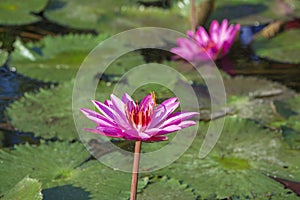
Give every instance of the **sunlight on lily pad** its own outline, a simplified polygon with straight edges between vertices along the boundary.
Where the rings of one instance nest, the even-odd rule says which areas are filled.
[[[201,198],[216,199],[231,198],[235,197],[241,199],[263,198],[267,196],[271,196],[277,199],[296,198],[294,194],[285,189],[281,184],[268,177],[267,175],[280,175],[287,179],[292,172],[298,177],[293,179],[294,181],[300,178],[295,171],[290,171],[283,166],[289,162],[283,159],[281,152],[285,149],[289,151],[288,145],[285,145],[279,133],[269,131],[251,121],[240,119],[233,117],[227,117],[226,122],[221,137],[211,153],[205,159],[199,159],[198,155],[205,131],[208,128],[206,123],[200,123],[200,133],[193,144],[188,151],[183,154],[183,156],[174,163],[164,169],[154,172],[157,175],[165,175],[182,181],[190,186],[197,194],[201,195]],[[289,163],[293,170],[299,163],[295,161]]]
[[[296,42],[299,37],[300,33],[300,30],[296,29],[292,30],[285,31],[270,39],[266,39],[262,37],[260,37],[254,41],[253,45],[253,49],[254,49],[256,54],[260,57],[279,62],[288,63],[300,63],[300,56],[299,58],[300,51],[300,43]]]
[[[36,137],[41,137],[46,139],[55,138],[72,141],[70,140],[78,139],[78,135],[74,125],[72,109],[72,100],[73,82],[66,82],[58,87],[51,86],[53,87],[49,89],[42,89],[37,93],[25,93],[24,97],[13,103],[7,108],[7,112],[13,126],[19,130],[25,132],[33,132]],[[103,101],[108,98],[113,89],[113,86],[107,86],[102,81],[99,85],[96,97],[99,101]],[[92,104],[89,100],[87,106],[92,108]],[[30,123],[28,123],[28,118],[31,118]]]
[[[42,184],[42,189],[49,192],[49,190],[68,185],[71,185],[68,190],[60,190],[66,196],[71,196],[77,200],[75,188],[81,188],[90,194],[90,198],[95,200],[102,199],[128,199],[130,192],[130,185],[131,175],[127,173],[122,173],[111,169],[94,160],[85,162],[90,156],[82,144],[78,143],[71,144],[67,142],[62,142],[48,143],[42,142],[39,146],[21,145],[15,146],[15,150],[7,151],[0,150],[0,171],[1,175],[0,190],[1,193],[16,184],[20,178],[28,175],[39,180]],[[143,188],[147,183],[146,179],[140,179],[140,188]]]
[[[296,1],[292,2],[288,0],[279,1],[267,0],[263,1],[257,0],[246,0],[248,1],[240,0],[216,0],[215,3],[216,7],[211,16],[210,15],[210,20],[216,19],[220,21],[226,17],[231,23],[238,23],[242,25],[255,25],[267,23],[277,19],[281,19],[288,18],[288,16],[298,16],[298,10],[290,8],[295,8],[299,9],[300,4]]]
[[[41,191],[41,184],[38,180],[27,177],[25,177],[19,182],[11,189],[6,194],[5,193],[3,198],[0,199],[4,200],[41,200],[43,199]]]
[[[1,24],[12,25],[16,25],[27,24],[35,22],[40,20],[41,18],[33,13],[38,13],[42,11],[46,6],[48,2],[48,0],[28,0],[24,1],[14,0],[1,0],[0,3],[0,22]]]
[[[239,76],[234,78],[228,79],[224,79],[224,83],[227,94],[228,106],[233,108],[232,113],[236,114],[240,117],[245,118],[252,119],[256,120],[265,125],[274,126],[275,122],[279,122],[285,119],[280,116],[277,112],[276,107],[274,101],[286,101],[291,98],[295,96],[296,93],[292,90],[279,83],[270,81],[265,79],[260,79],[253,77],[245,77]]]
[[[16,68],[17,72],[25,75],[26,76],[44,81],[60,82],[74,78],[78,69],[85,58],[93,48],[108,37],[107,35],[100,35],[96,36],[90,35],[77,35],[70,34],[70,35],[52,37],[54,36],[48,36],[38,42],[24,44],[18,39],[14,44],[15,49],[11,56],[11,60],[8,66]]]
[[[128,0],[121,3],[118,1],[110,1],[106,0],[102,1],[92,0],[87,4],[79,0],[66,0],[58,1],[51,0],[45,12],[45,16],[50,20],[58,23],[64,25],[76,28],[96,30],[100,33],[104,32],[111,33],[117,33],[128,29],[147,26],[171,28],[177,30],[184,31],[189,26],[188,19],[179,13],[171,10],[153,7],[145,7],[136,1],[132,1]],[[176,23],[170,23],[170,21],[176,21]]]

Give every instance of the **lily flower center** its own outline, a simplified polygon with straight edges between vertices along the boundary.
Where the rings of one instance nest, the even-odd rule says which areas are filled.
[[[152,120],[155,106],[156,106],[155,95],[153,92],[148,96],[150,97],[146,100],[140,103],[140,105],[139,106],[138,102],[134,103],[132,102],[128,102],[126,106],[125,104],[125,110],[126,116],[130,124],[139,131],[144,131],[148,126]]]

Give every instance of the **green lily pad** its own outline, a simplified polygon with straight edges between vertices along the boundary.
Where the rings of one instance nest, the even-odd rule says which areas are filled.
[[[107,38],[107,35],[100,35],[96,36],[90,35],[72,35],[58,36],[54,37],[48,36],[38,42],[25,44],[18,40],[14,43],[15,50],[11,55],[11,60],[9,64],[11,67],[15,67],[18,72],[27,76],[33,78],[45,81],[61,82],[62,81],[69,80],[75,77],[77,71],[88,53],[102,41]]]
[[[146,7],[148,8],[140,7],[122,7],[120,14],[120,17],[115,19],[112,24],[111,24],[105,29],[112,29],[116,27],[118,32],[133,28],[144,27],[161,27],[179,31],[184,32],[190,27],[189,19],[178,12],[172,9],[163,9],[152,7]],[[176,21],[176,24],[171,22]]]
[[[300,32],[300,30],[296,29],[291,30],[285,31],[270,39],[266,39],[262,37],[257,38],[254,42],[253,44],[253,48],[256,54],[260,57],[279,62],[290,63],[300,63],[300,57],[299,59],[300,49],[300,44],[297,42],[295,42],[299,36]]]
[[[267,199],[271,197],[274,199],[281,199],[296,198],[295,194],[291,193],[287,190],[279,183],[267,176],[272,175],[297,181],[300,180],[299,172],[295,171],[300,165],[298,161],[296,151],[290,150],[281,138],[279,133],[269,131],[251,121],[232,117],[227,117],[223,131],[219,140],[213,150],[206,158],[202,159],[198,157],[201,144],[203,140],[203,135],[206,131],[208,124],[202,122],[199,126],[202,134],[198,135],[192,146],[175,162],[164,169],[154,172],[157,175],[165,175],[182,181],[190,186],[198,194],[204,199],[226,199],[230,198],[243,199]],[[284,154],[293,151],[294,161],[285,159]],[[156,145],[154,144],[143,146],[144,150],[151,150]]]
[[[138,1],[121,1],[123,2],[116,1],[112,2],[107,0],[101,1],[93,0],[87,4],[79,0],[63,0],[57,1],[51,0],[45,11],[45,16],[50,20],[58,23],[64,25],[76,28],[89,29],[94,29],[101,32],[117,33],[128,29],[147,26],[171,28],[178,30],[185,31],[188,26],[189,26],[188,19],[180,14],[180,13],[165,9],[153,7],[146,7],[139,5]],[[177,23],[169,23],[173,21]]]
[[[275,122],[278,122],[284,120],[283,116],[279,115],[276,110],[275,101],[285,101],[295,96],[295,92],[294,91],[278,83],[270,81],[264,79],[260,79],[253,77],[236,77],[231,79],[224,79],[224,83],[228,100],[228,106],[233,107],[233,113],[238,115],[239,117],[257,120],[258,121],[263,124],[273,126]]]
[[[70,140],[78,139],[78,135],[73,121],[72,104],[72,100],[73,82],[66,82],[57,87],[53,87],[49,89],[42,89],[37,93],[25,93],[24,97],[13,103],[6,109],[12,125],[19,130],[25,132],[33,132],[36,137],[41,137],[46,139],[55,138],[72,141]],[[98,91],[96,94],[98,101],[103,101],[109,97],[113,89],[113,86],[107,86],[105,83],[101,82],[98,87]],[[87,107],[92,107],[92,103],[88,101]],[[30,117],[30,123],[27,121]]]
[[[174,179],[164,176],[160,178],[158,177],[151,179],[147,187],[141,193],[137,195],[137,199],[146,200],[150,200],[154,199],[159,200],[172,200],[177,199],[194,200],[198,198],[186,184],[182,184],[179,180]]]
[[[16,200],[20,199],[25,200],[42,200],[41,188],[41,184],[38,180],[27,177],[26,177],[19,182],[11,189],[6,193],[2,199],[5,200]]]
[[[100,24],[107,23],[111,23],[111,21],[116,15],[124,4],[127,5],[131,5],[136,2],[128,0],[124,1],[114,1],[102,0],[104,1],[91,0],[88,4],[82,1],[78,0],[60,0],[58,1],[54,0],[50,0],[48,5],[45,10],[44,14],[48,19],[57,23],[75,28],[88,29],[94,29]]]
[[[274,20],[288,18],[287,16],[298,16],[298,11],[300,4],[296,1],[291,0],[282,1],[264,0],[266,1],[252,0],[246,0],[248,1],[240,0],[216,0],[215,2],[216,6],[215,10],[211,13],[210,20],[216,19],[220,21],[226,18],[232,23],[238,23],[242,25],[254,25],[268,23]],[[294,7],[290,11],[289,7]]]
[[[73,193],[75,188],[81,188],[85,191],[88,192],[91,199],[129,199],[130,191],[131,174],[116,171],[107,167],[95,160],[85,162],[90,156],[82,144],[78,143],[71,144],[67,142],[46,143],[42,142],[39,146],[31,146],[27,144],[25,145],[15,146],[15,150],[7,152],[7,151],[0,150],[0,174],[1,172],[0,189],[1,193],[16,184],[20,178],[28,175],[41,181],[43,190],[50,189],[57,189],[63,185],[66,190],[60,191],[72,197],[72,199],[77,199],[77,192]],[[140,179],[139,184],[139,188],[143,188],[147,183],[147,179]],[[68,187],[70,185],[74,187]]]
[[[35,22],[40,20],[39,16],[32,14],[34,13],[38,13],[42,11],[46,6],[48,2],[48,0],[29,0],[25,2],[26,1],[10,0],[2,0],[0,3],[0,22],[1,24],[10,25],[16,25],[27,24]]]

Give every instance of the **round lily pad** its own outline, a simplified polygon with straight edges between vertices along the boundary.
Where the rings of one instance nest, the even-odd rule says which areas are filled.
[[[300,56],[299,58],[300,50],[300,43],[296,42],[299,37],[300,33],[300,30],[296,29],[292,29],[292,30],[285,31],[270,39],[266,39],[262,37],[257,38],[254,42],[253,44],[253,48],[256,54],[260,57],[279,62],[290,63],[296,63],[294,64],[300,63]]]
[[[144,200],[160,199],[169,200],[180,199],[189,200],[193,200],[197,199],[197,195],[193,194],[191,187],[190,189],[187,184],[183,184],[178,180],[170,178],[169,178],[165,176],[161,177],[157,177],[150,179],[148,186],[139,194],[137,195],[137,199]]]
[[[95,160],[86,161],[90,156],[82,144],[78,143],[59,142],[51,143],[46,143],[42,142],[39,146],[31,146],[27,144],[25,145],[15,146],[15,150],[7,151],[0,150],[0,171],[1,175],[0,186],[0,192],[5,191],[12,187],[23,177],[27,175],[38,180],[42,183],[42,189],[48,191],[43,195],[50,195],[48,190],[52,189],[52,191],[60,196],[55,189],[58,190],[62,187],[66,190],[59,190],[64,193],[62,196],[67,196],[67,194],[73,198],[71,199],[77,199],[76,195],[80,196],[89,193],[89,199],[128,199],[130,194],[130,190],[131,174],[118,172],[105,166],[99,162]],[[140,179],[139,184],[139,188],[143,188],[147,183],[147,179]],[[82,194],[75,193],[73,188],[82,188]]]
[[[256,120],[265,125],[274,126],[276,122],[284,120],[281,116],[277,113],[276,108],[274,101],[285,101],[295,96],[295,92],[293,90],[289,89],[283,85],[265,79],[261,79],[253,77],[245,77],[239,76],[234,78],[228,79],[224,79],[224,83],[228,101],[227,100],[228,106],[233,108],[232,112],[240,117],[245,118],[252,119]]]
[[[1,0],[0,5],[0,22],[1,24],[10,25],[16,25],[27,24],[35,22],[40,20],[41,18],[33,13],[38,13],[42,11],[46,6],[48,2],[48,0],[30,0],[26,1],[10,0]]]
[[[26,200],[42,200],[41,188],[41,184],[38,180],[27,177],[26,177],[19,182],[11,189],[5,194],[4,195],[1,199],[6,200],[10,200],[14,199],[15,200],[19,199]]]
[[[177,12],[173,12],[172,10],[153,7],[144,7],[137,1],[113,1],[113,2],[106,0],[102,1],[92,0],[87,4],[79,0],[65,0],[57,2],[58,1],[51,0],[45,11],[45,16],[50,20],[58,23],[64,25],[76,28],[89,29],[95,29],[102,34],[102,32],[117,33],[132,28],[148,26],[171,28],[183,31],[189,26],[188,19]],[[177,23],[169,23],[173,21]]]
[[[154,172],[157,175],[165,175],[182,181],[190,186],[198,194],[204,199],[227,199],[231,198],[240,199],[263,199],[267,198],[280,199],[296,198],[296,195],[287,190],[279,183],[267,176],[276,176],[296,181],[300,180],[299,172],[296,171],[300,164],[297,158],[297,152],[288,148],[283,141],[279,133],[270,131],[258,125],[252,121],[227,116],[225,125],[221,136],[213,150],[205,159],[199,159],[199,152],[204,136],[208,124],[202,122],[199,126],[201,130],[193,144],[176,162],[161,170]],[[292,151],[295,161],[286,159],[283,155]],[[152,144],[142,147],[152,149],[157,144]]]
[[[280,19],[287,18],[287,16],[295,15],[296,16],[300,5],[297,0],[293,1],[286,0],[280,1],[267,0],[263,1],[255,0],[246,0],[248,1],[240,0],[216,0],[215,2],[216,8],[212,13],[210,17],[210,21],[216,19],[220,21],[226,18],[232,23],[238,23],[242,25],[256,25],[261,24],[268,23],[276,19]]]
[[[27,132],[33,132],[36,137],[41,137],[46,139],[55,138],[72,141],[70,140],[78,139],[78,135],[73,121],[72,104],[72,100],[73,82],[66,82],[57,87],[52,86],[50,89],[42,89],[37,93],[25,93],[23,97],[13,103],[6,109],[12,125],[20,131]],[[96,94],[96,100],[103,101],[108,98],[113,89],[113,86],[108,86],[104,83],[102,81],[98,87],[98,91]],[[92,103],[88,102],[87,106],[92,107]],[[30,122],[27,120],[30,119]]]
[[[107,38],[107,35],[100,35],[96,36],[90,35],[76,35],[70,34],[70,35],[51,37],[53,36],[48,36],[38,42],[24,44],[18,39],[14,44],[15,49],[10,58],[9,66],[16,68],[17,72],[25,75],[29,77],[45,81],[60,82],[74,78],[78,69],[85,58],[90,52],[94,48],[102,41]]]

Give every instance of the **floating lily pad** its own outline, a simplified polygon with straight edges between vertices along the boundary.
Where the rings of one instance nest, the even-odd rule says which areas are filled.
[[[253,119],[258,121],[263,124],[273,126],[275,122],[284,120],[284,118],[277,113],[276,108],[274,101],[285,101],[295,96],[295,92],[282,85],[281,84],[263,79],[259,79],[254,77],[236,77],[231,79],[224,79],[224,83],[228,100],[228,106],[233,107],[233,113],[238,115],[239,117]]]
[[[41,18],[33,13],[38,13],[42,11],[46,6],[48,2],[48,0],[29,0],[25,2],[26,1],[10,0],[2,0],[0,3],[0,22],[1,24],[10,25],[16,25],[27,24],[35,22],[41,20],[39,19]]]
[[[74,188],[83,188],[83,193],[88,192],[91,199],[128,199],[130,192],[130,188],[131,174],[119,172],[109,168],[97,161],[93,160],[86,162],[84,161],[90,156],[82,144],[78,143],[71,144],[67,142],[46,143],[42,142],[40,146],[31,146],[27,144],[25,145],[15,146],[15,150],[7,152],[2,150],[0,152],[0,171],[1,175],[0,188],[1,193],[15,185],[21,177],[28,175],[39,180],[42,184],[42,189],[48,191],[52,188],[53,190],[63,186],[67,190],[59,190],[64,193],[64,196],[72,196],[72,199],[77,199],[77,194],[74,190]],[[147,179],[140,179],[139,184],[140,188],[143,188],[147,183]],[[74,187],[65,187],[69,185]]]
[[[285,31],[270,39],[266,39],[262,37],[257,38],[254,42],[253,45],[256,54],[260,57],[280,62],[289,63],[300,63],[300,57],[299,59],[300,49],[300,43],[296,42],[299,37],[300,33],[300,30],[296,29],[291,30]]]
[[[215,3],[216,7],[211,16],[210,17],[211,20],[216,19],[220,21],[226,18],[233,23],[238,23],[242,25],[254,25],[268,23],[276,19],[282,19],[292,15],[297,16],[298,14],[298,10],[300,5],[297,0],[293,1],[288,0],[284,1],[279,1],[267,0],[263,1],[255,0],[246,0],[248,1],[240,0],[216,0]]]
[[[25,93],[24,97],[13,103],[7,108],[7,112],[13,126],[19,130],[25,132],[33,132],[36,137],[41,137],[46,139],[55,138],[66,140],[73,140],[79,138],[73,121],[72,104],[72,100],[73,82],[67,82],[57,87],[53,87],[49,89],[40,89],[40,93]],[[96,94],[96,100],[103,101],[108,98],[113,89],[113,86],[108,86],[104,83],[102,81],[98,87],[98,91]],[[88,102],[88,106],[92,107],[92,103]],[[30,123],[27,121],[30,117]]]
[[[42,200],[41,187],[41,185],[38,180],[27,177],[26,177],[19,182],[11,189],[5,194],[4,194],[3,200],[16,200],[20,199],[25,200]]]
[[[121,1],[123,2],[116,1],[112,2],[107,0],[101,1],[93,0],[87,4],[79,0],[65,0],[57,1],[51,0],[45,12],[45,15],[49,20],[54,21],[60,24],[76,28],[91,29],[95,29],[99,32],[106,32],[115,33],[132,28],[143,27],[147,26],[171,28],[184,31],[189,26],[188,19],[177,12],[173,12],[172,10],[153,7],[146,7],[142,6],[136,1]],[[172,21],[176,21],[176,23],[171,23]]]
[[[147,187],[141,193],[137,195],[137,199],[146,200],[153,200],[151,199],[163,200],[161,199],[168,200],[180,199],[189,200],[193,200],[197,199],[197,195],[193,194],[192,189],[187,186],[189,185],[183,184],[179,181],[179,180],[167,178],[166,176],[160,178],[156,177],[150,180],[150,181]]]
[[[184,32],[190,27],[189,20],[188,18],[184,16],[180,13],[172,9],[163,9],[151,7],[146,8],[144,7],[122,7],[120,14],[120,17],[115,19],[111,25],[106,29],[115,27],[110,27],[113,25],[118,28],[118,32],[132,28],[145,27],[151,26],[149,27],[161,27],[179,31]],[[175,21],[177,23],[171,23]]]
[[[94,29],[100,24],[107,23],[111,23],[111,21],[116,15],[120,9],[124,4],[126,5],[135,3],[136,2],[127,0],[125,1],[113,1],[106,0],[100,1],[94,0],[90,0],[88,4],[82,1],[78,0],[50,0],[44,14],[50,20],[58,23],[64,25],[76,28],[87,29]]]
[[[21,73],[29,77],[46,81],[60,82],[74,78],[78,69],[85,58],[90,52],[94,48],[102,41],[107,38],[107,35],[101,35],[97,36],[89,35],[71,35],[53,37],[49,36],[38,42],[25,44],[18,40],[14,43],[15,50],[11,55],[11,61],[9,65],[16,68],[17,72]]]
[[[205,159],[198,159],[199,152],[203,139],[203,135],[198,135],[192,146],[176,162],[161,170],[153,172],[158,175],[165,175],[182,181],[190,186],[198,194],[204,199],[225,199],[229,198],[244,199],[264,199],[272,197],[272,199],[281,199],[296,198],[296,195],[287,190],[279,183],[268,177],[268,175],[279,175],[277,177],[288,178],[298,182],[300,179],[299,172],[296,171],[300,164],[297,160],[297,152],[293,151],[294,161],[285,159],[284,154],[292,151],[288,147],[282,140],[279,133],[269,131],[251,121],[228,116],[221,136],[213,150]],[[200,133],[204,134],[207,128],[207,124],[201,122],[200,126]],[[144,145],[143,148],[155,148],[152,146],[148,145]]]

